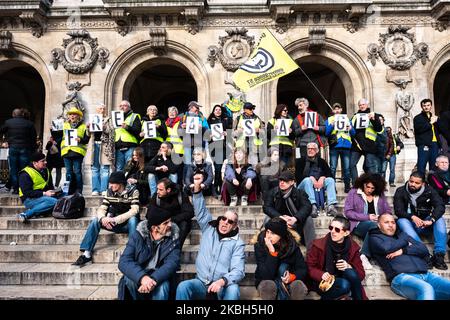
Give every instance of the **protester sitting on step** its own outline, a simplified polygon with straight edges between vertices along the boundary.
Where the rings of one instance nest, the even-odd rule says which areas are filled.
[[[167,142],[162,142],[158,154],[145,165],[145,169],[148,173],[148,181],[150,189],[151,197],[156,193],[156,182],[161,179],[166,177],[175,183],[177,183],[177,168],[171,159],[172,147],[171,143]]]
[[[212,163],[206,160],[206,154],[202,148],[196,147],[193,151],[193,162],[186,165],[186,174],[184,178],[185,192],[188,194],[190,194],[193,187],[193,179],[194,173],[198,172],[202,172],[204,175],[204,181],[201,186],[202,188],[203,195],[212,195],[212,191],[213,187],[212,185],[213,181],[213,177]]]
[[[127,183],[135,185],[139,192],[139,201],[140,205],[147,205],[149,200],[150,195],[150,191],[148,181],[148,173],[145,169],[145,158],[143,149],[140,147],[136,147],[133,151],[132,157],[130,161],[126,165],[124,171]]]
[[[52,210],[57,202],[53,185],[52,178],[49,171],[46,167],[46,156],[42,153],[37,152],[31,155],[31,164],[19,172],[19,195],[24,205],[27,210],[17,215],[17,218],[22,222],[27,222],[28,219],[32,217]]]
[[[350,223],[348,219],[341,216],[336,216],[331,222],[329,228],[330,232],[322,238],[313,241],[312,245],[307,254],[306,262],[308,266],[308,273],[313,282],[310,285],[310,289],[315,291],[321,296],[322,300],[346,299],[350,295],[353,300],[364,300],[368,299],[361,282],[365,279],[365,272],[360,257],[358,244],[350,238]]]
[[[80,246],[80,251],[85,252],[72,264],[80,267],[91,261],[94,248],[101,229],[105,229],[117,233],[128,233],[128,237],[135,231],[138,223],[139,205],[139,192],[135,185],[128,185],[124,174],[121,170],[112,173],[109,179],[109,187],[103,199],[102,205],[97,209],[97,216],[93,218],[85,234]]]
[[[298,245],[300,239],[298,234],[288,229],[286,222],[279,217],[274,217],[265,224],[265,229],[259,233],[254,241],[254,248],[256,259],[255,284],[262,299],[265,300],[303,300],[308,291],[304,283],[307,273],[307,268],[301,251]]]
[[[239,283],[245,276],[244,266],[245,262],[245,245],[239,236],[238,220],[238,216],[236,212],[228,210],[221,216],[214,220],[210,212],[206,207],[206,203],[201,191],[202,175],[198,174],[194,176],[193,202],[195,215],[201,230],[201,238],[196,261],[196,279],[182,281],[178,286],[176,293],[176,299],[181,300],[204,299],[207,297],[223,300],[238,300],[240,295],[239,287]]]
[[[428,177],[428,182],[431,187],[440,195],[445,205],[446,204],[450,204],[450,179],[449,162],[449,158],[445,155],[441,155],[436,158],[436,169],[429,172]]]
[[[146,215],[147,219],[139,223],[136,230],[131,236],[123,253],[120,258],[118,268],[124,274],[119,282],[119,292],[118,297],[121,301],[131,297],[134,300],[168,300],[169,296],[170,281],[175,275],[180,263],[180,255],[179,230],[176,224],[171,221],[172,212],[155,206],[151,206]]]
[[[371,230],[369,235],[370,249],[375,259],[384,272],[393,292],[408,299],[415,300],[450,300],[450,280],[436,274],[428,271],[427,261],[429,254],[427,247],[422,243],[404,232],[398,230],[393,216],[389,212],[379,216],[378,223],[378,229]]]

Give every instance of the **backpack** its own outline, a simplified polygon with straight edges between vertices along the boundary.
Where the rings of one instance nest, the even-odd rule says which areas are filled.
[[[57,202],[53,210],[52,215],[54,218],[61,219],[76,219],[82,217],[84,213],[85,205],[85,200],[83,196],[77,192],[74,194],[60,198]]]

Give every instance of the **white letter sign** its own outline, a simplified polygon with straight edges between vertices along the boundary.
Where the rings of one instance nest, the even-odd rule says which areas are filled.
[[[289,136],[289,124],[290,120],[288,119],[277,119],[276,123],[277,127],[277,136]]]
[[[223,128],[222,123],[219,123],[215,124],[211,124],[212,138],[213,141],[217,141],[222,140],[224,139],[223,132]]]
[[[90,132],[101,132],[103,128],[102,121],[103,123],[103,116],[100,114],[90,114],[89,117],[90,129],[89,127]]]
[[[346,128],[349,123],[349,121],[347,115],[339,114],[337,115],[335,115],[335,119],[334,126],[337,131],[347,131]]]
[[[197,117],[193,117],[189,116],[187,117],[186,118],[186,133],[191,134],[198,134],[199,132],[199,118]]]
[[[68,146],[76,146],[78,145],[77,136],[77,130],[75,129],[68,129],[66,130],[65,131],[65,145]]]
[[[124,121],[124,115],[123,111],[111,111],[113,124],[114,128],[121,128],[122,124]]]
[[[155,138],[157,137],[156,126],[155,121],[145,121],[144,124],[143,128],[145,136],[143,137],[146,139],[151,138]]]
[[[356,114],[356,123],[355,128],[358,129],[364,129],[369,127],[369,121],[368,114],[362,113],[364,114]]]
[[[315,112],[311,112],[307,111],[306,113],[305,111],[305,125],[310,129],[314,129],[314,128],[316,125],[316,121],[317,113]]]
[[[64,120],[62,119],[53,119],[51,125],[51,130],[54,131],[61,131],[63,130]]]
[[[244,119],[243,122],[243,128],[244,132],[243,133],[245,137],[257,136],[256,135],[256,131],[254,127],[254,119]]]

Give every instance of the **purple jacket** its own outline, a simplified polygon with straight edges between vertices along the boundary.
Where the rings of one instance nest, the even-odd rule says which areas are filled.
[[[353,231],[357,224],[362,221],[369,221],[369,216],[367,213],[367,204],[365,200],[361,194],[363,190],[358,191],[359,189],[352,188],[348,194],[345,201],[344,214],[350,221],[351,226],[349,231]],[[374,199],[376,206],[375,210],[376,210],[377,215],[387,212],[391,213],[391,208],[387,201],[386,197],[383,195],[377,199],[375,197]]]

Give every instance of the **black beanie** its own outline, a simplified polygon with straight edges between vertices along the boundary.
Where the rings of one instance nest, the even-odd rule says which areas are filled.
[[[275,219],[277,220],[272,219],[265,224],[265,228],[266,230],[268,229],[272,231],[274,233],[278,235],[282,238],[286,238],[288,233],[287,227],[287,223],[284,220],[280,219]]]
[[[32,162],[37,162],[46,158],[46,157],[43,153],[39,152],[36,152],[32,154],[31,159]]]
[[[127,179],[126,181],[125,174],[121,171],[116,171],[111,174],[109,178],[109,183],[113,183],[125,185],[127,184]]]
[[[148,226],[149,230],[151,226],[158,225],[172,217],[172,213],[169,211],[163,208],[154,206],[155,205],[149,205],[146,216],[148,224]]]

